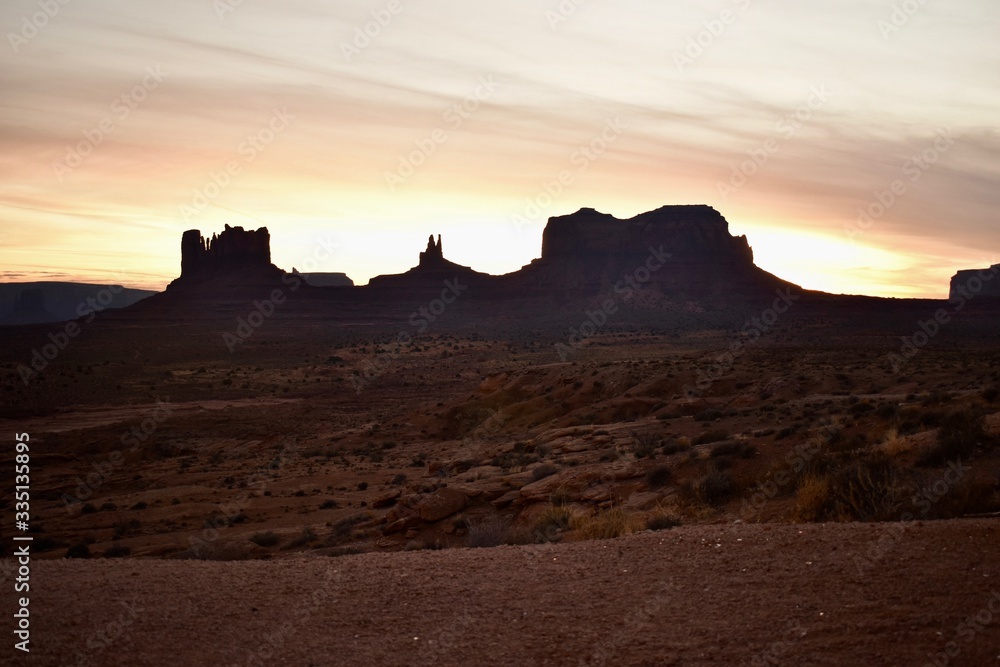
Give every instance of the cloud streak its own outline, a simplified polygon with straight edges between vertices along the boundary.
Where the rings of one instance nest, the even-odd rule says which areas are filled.
[[[995,126],[1000,94],[992,83],[999,59],[989,27],[1000,21],[1000,8],[986,0],[927,6],[887,40],[878,31],[886,3],[856,0],[827,9],[782,0],[752,1],[690,66],[679,72],[671,58],[733,2],[590,2],[553,30],[544,16],[549,6],[526,0],[482,6],[448,0],[410,2],[348,63],[339,49],[380,5],[356,0],[326,7],[303,1],[244,3],[220,19],[208,3],[186,0],[166,6],[92,0],[86,8],[71,2],[19,52],[0,52],[0,222],[15,233],[0,246],[0,257],[12,273],[53,272],[87,278],[110,241],[141,257],[147,285],[163,286],[177,271],[180,231],[265,221],[271,229],[276,259],[292,261],[305,240],[333,230],[351,250],[324,269],[348,272],[356,281],[405,268],[397,262],[420,248],[385,249],[386,234],[445,232],[465,263],[496,272],[514,270],[539,253],[540,228],[512,230],[511,217],[614,117],[627,124],[620,138],[544,212],[552,216],[591,205],[625,217],[663,204],[701,202],[717,206],[739,232],[769,238],[783,229],[800,243],[851,243],[858,253],[803,268],[773,252],[763,267],[810,287],[891,295],[945,296],[948,277],[996,242],[1000,140]],[[494,76],[501,84],[398,191],[388,192],[383,174],[441,122],[447,108],[471,94],[481,76]],[[241,143],[265,126],[275,107],[286,109],[295,119],[196,220],[184,220],[178,210],[211,175],[238,156]],[[952,128],[956,141],[863,235],[844,236],[862,208],[896,179],[942,128]],[[776,139],[780,147],[743,187],[724,198],[717,187],[752,150]],[[116,122],[90,156],[59,181],[52,167],[108,116]],[[819,85],[828,86],[832,98],[789,137],[775,127]],[[147,67],[161,67],[168,76],[124,117],[115,117],[114,102],[142,83]],[[10,3],[0,8],[0,27],[14,32],[30,5]],[[865,266],[865,257],[880,257],[893,266]]]

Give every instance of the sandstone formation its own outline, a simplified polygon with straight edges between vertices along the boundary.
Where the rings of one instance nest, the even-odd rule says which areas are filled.
[[[543,234],[542,256],[510,277],[525,288],[575,289],[580,288],[606,289],[629,277],[656,287],[664,294],[697,296],[724,295],[738,296],[750,293],[765,293],[791,285],[754,266],[752,250],[745,236],[732,237],[725,218],[711,206],[667,206],[624,220],[586,208],[571,215],[550,218]]]
[[[968,299],[979,297],[1000,297],[1000,263],[987,269],[961,270],[951,279],[949,300]]]
[[[417,266],[402,274],[377,276],[369,281],[368,286],[378,288],[395,288],[399,289],[433,287],[441,286],[444,281],[460,279],[463,284],[482,285],[495,282],[495,277],[452,262],[444,258],[440,234],[435,242],[434,235],[430,235],[425,251],[419,253],[419,261]]]
[[[450,284],[488,296],[529,296],[547,299],[568,291],[583,294],[609,293],[624,294],[623,285],[637,285],[673,299],[772,297],[775,290],[796,287],[756,267],[747,237],[730,235],[728,222],[718,211],[706,205],[666,206],[625,220],[587,208],[570,215],[551,218],[544,230],[541,257],[518,271],[500,277],[482,273],[445,259],[441,236],[431,235],[415,266],[405,273],[372,277],[365,290],[355,293],[340,292],[344,299],[362,298],[374,289],[384,296],[413,297],[412,291],[440,290]],[[223,232],[206,240],[197,229],[185,232],[182,241],[182,274],[167,288],[197,287],[188,293],[211,296],[223,289],[254,289],[291,280],[312,287],[349,287],[354,284],[344,274],[285,274],[271,263],[268,229],[249,231],[227,225]],[[210,289],[198,288],[211,280],[216,286]]]
[[[323,272],[301,273],[293,267],[292,274],[300,277],[313,287],[354,287],[355,285],[352,279],[342,272]]]
[[[202,236],[199,230],[191,230],[184,232],[181,245],[181,272],[180,281],[191,282],[199,282],[218,276],[247,270],[273,273],[279,270],[271,264],[270,251],[270,238],[267,228],[261,228],[255,231],[248,231],[240,227],[231,227],[227,224],[222,234],[214,234],[209,240]]]
[[[722,263],[736,263],[749,264],[753,263],[753,253],[745,236],[735,237],[730,235],[726,219],[711,206],[668,206],[625,220],[587,208],[581,210],[574,214],[550,218],[543,233],[542,262],[570,258],[598,259],[609,255],[626,257],[649,255],[649,249],[661,246],[678,258],[706,258]]]

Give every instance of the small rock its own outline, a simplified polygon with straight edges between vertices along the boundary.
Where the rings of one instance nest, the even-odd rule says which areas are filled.
[[[429,522],[436,522],[448,517],[464,509],[468,502],[468,498],[464,493],[449,487],[444,487],[425,497],[418,503],[415,509],[421,520]]]
[[[379,497],[372,501],[372,508],[382,508],[389,507],[395,504],[397,500],[402,494],[402,490],[396,489],[398,490],[391,491]]]

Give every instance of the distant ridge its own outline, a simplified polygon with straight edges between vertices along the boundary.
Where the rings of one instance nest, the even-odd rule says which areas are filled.
[[[95,284],[58,281],[43,281],[19,283],[0,283],[0,325],[19,325],[66,321],[90,315],[101,310],[125,308],[155,294],[155,291],[126,288],[120,285]]]

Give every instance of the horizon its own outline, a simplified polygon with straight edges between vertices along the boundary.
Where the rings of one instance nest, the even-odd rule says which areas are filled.
[[[144,286],[122,282],[104,282],[89,280],[81,280],[65,279],[49,277],[36,280],[14,281],[0,281],[0,284],[35,283],[50,282],[101,285],[118,285],[130,289],[151,290],[157,292],[165,291],[168,283],[180,276],[180,242],[178,242],[178,271],[177,275],[167,279],[162,286]],[[313,266],[319,261],[318,257],[326,256],[331,246],[328,236],[326,240],[318,240],[313,247],[313,255],[306,258],[305,267]],[[287,267],[277,264],[272,257],[272,264],[287,273],[297,272],[306,275],[318,273],[344,273],[339,271],[331,271],[307,268],[304,270],[296,266]],[[930,296],[908,296],[904,297],[871,295],[840,293],[835,296],[872,296],[876,298],[904,298],[945,300],[947,297],[942,298]],[[211,239],[213,235],[219,234],[224,230],[214,230],[210,233],[203,230],[193,230],[199,232],[204,240]],[[412,265],[380,276],[395,275],[400,275],[412,269]],[[240,225],[228,225],[231,227],[253,232],[256,228]],[[355,287],[366,287],[369,281],[362,283],[347,275],[354,283]],[[755,255],[754,264],[766,271],[766,267],[760,267],[756,259],[756,251],[751,241],[750,246]],[[956,274],[963,270],[974,270],[980,268],[991,268],[989,267],[969,267],[965,269],[957,269]],[[426,242],[413,254],[417,256],[426,248]],[[487,275],[500,276],[504,274],[479,271]],[[586,209],[581,209],[568,215],[574,215]],[[690,206],[681,204],[682,205],[667,205],[664,207],[679,206]],[[439,241],[443,243],[442,235],[437,235]],[[804,290],[811,290],[811,288],[800,285]],[[478,271],[474,265],[466,267]],[[541,258],[541,247],[536,257]],[[274,237],[270,235],[270,240],[273,246]],[[622,223],[628,220],[618,218]],[[432,234],[429,236],[433,239],[436,235]],[[524,267],[518,267],[515,272]],[[738,236],[734,234],[730,231],[733,237]],[[777,278],[784,278],[778,274]],[[447,252],[444,258],[448,258]],[[821,292],[823,290],[812,290]],[[374,278],[379,276],[371,276]],[[606,213],[601,211],[597,212]]]
[[[165,8],[97,0],[87,5],[15,3],[0,8],[6,44],[0,51],[0,134],[7,148],[0,158],[0,253],[3,282],[61,281],[107,283],[160,290],[180,273],[180,236],[192,228],[209,237],[227,225],[271,230],[273,264],[301,271],[320,243],[334,244],[338,252],[308,272],[344,272],[357,284],[412,268],[429,234],[442,235],[447,259],[491,275],[510,274],[539,256],[546,220],[590,207],[623,219],[666,205],[705,204],[723,214],[734,236],[747,235],[759,267],[808,290],[887,297],[945,298],[955,272],[997,264],[994,212],[1000,204],[1000,141],[995,124],[1000,94],[990,83],[1000,58],[993,38],[1000,8],[984,0],[963,0],[946,8],[859,0],[844,8],[804,8],[788,0],[683,2],[665,8],[646,0],[611,4],[573,0],[472,8],[452,0],[349,2],[336,7],[218,0],[211,5],[185,0]]]

